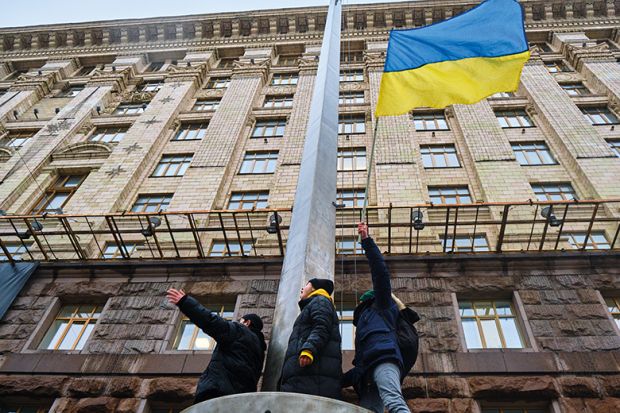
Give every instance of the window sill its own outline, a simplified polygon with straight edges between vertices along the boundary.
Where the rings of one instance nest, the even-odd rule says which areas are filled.
[[[494,348],[490,349],[466,349],[465,352],[468,353],[516,353],[533,353],[537,351],[529,347],[524,348],[504,348],[498,349]]]
[[[255,173],[251,172],[247,173],[243,173],[239,172],[238,175],[271,175],[275,174],[275,170],[274,172],[265,172]]]

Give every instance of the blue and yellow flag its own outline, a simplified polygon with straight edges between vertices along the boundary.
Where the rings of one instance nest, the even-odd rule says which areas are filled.
[[[376,113],[377,116],[402,115],[417,107],[443,108],[453,104],[473,104],[497,92],[517,91],[521,72],[530,55],[524,29],[522,9],[516,0],[487,0],[469,11],[442,22],[421,28],[391,31]]]

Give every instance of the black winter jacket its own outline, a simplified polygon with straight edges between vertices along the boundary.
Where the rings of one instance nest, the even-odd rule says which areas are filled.
[[[211,360],[207,368],[200,378],[196,389],[195,403],[227,395],[257,391],[257,384],[261,374],[266,346],[263,334],[239,323],[225,320],[204,307],[195,299],[187,295],[178,302],[179,309],[196,325],[215,340],[217,344],[213,352]]]
[[[338,315],[332,302],[324,296],[316,295],[300,301],[299,304],[301,311],[295,322],[289,340],[282,372],[280,391],[301,393],[339,399],[341,398],[341,389],[340,384],[342,373],[341,338],[340,334]],[[312,364],[303,368],[299,366],[299,355],[304,350],[309,350],[313,356]]]
[[[379,364],[386,362],[392,362],[396,364],[402,369],[403,362],[397,338],[396,327],[399,314],[398,307],[391,297],[391,286],[390,275],[382,255],[373,239],[369,237],[361,241],[370,266],[375,297],[360,304],[355,310],[353,323],[356,327],[354,368],[345,374],[342,384],[344,388],[354,384],[356,391],[363,380],[368,381],[374,368]]]

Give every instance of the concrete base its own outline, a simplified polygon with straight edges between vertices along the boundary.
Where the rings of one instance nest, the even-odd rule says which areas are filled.
[[[296,412],[305,413],[317,412],[334,413],[370,413],[370,411],[348,403],[327,398],[300,394],[296,393],[272,392],[258,392],[256,393],[248,393],[223,397],[203,402],[190,407],[182,411],[182,413],[292,413]]]

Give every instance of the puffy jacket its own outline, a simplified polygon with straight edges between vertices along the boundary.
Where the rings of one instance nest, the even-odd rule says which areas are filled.
[[[359,304],[355,310],[353,323],[356,327],[354,368],[344,375],[342,385],[346,387],[353,385],[357,388],[363,380],[367,381],[374,368],[379,364],[386,362],[393,362],[403,369],[402,358],[397,338],[396,328],[399,311],[398,307],[392,298],[390,275],[382,255],[373,239],[369,237],[361,241],[370,266],[373,286],[375,297]]]
[[[195,299],[186,295],[177,304],[181,311],[196,325],[215,340],[217,344],[213,352],[211,360],[207,368],[200,378],[197,387],[195,399],[196,403],[206,400],[227,395],[257,391],[257,386],[262,370],[266,346],[263,334],[259,331],[247,327],[239,323],[225,320],[204,307]]]
[[[280,391],[293,392],[339,399],[341,398],[341,389],[340,384],[342,372],[341,338],[339,328],[339,319],[333,303],[324,290],[317,290],[309,297],[299,302],[301,311],[295,322],[289,340],[282,371]],[[302,351],[310,351],[313,357],[313,362],[308,366],[300,368],[299,357]]]

